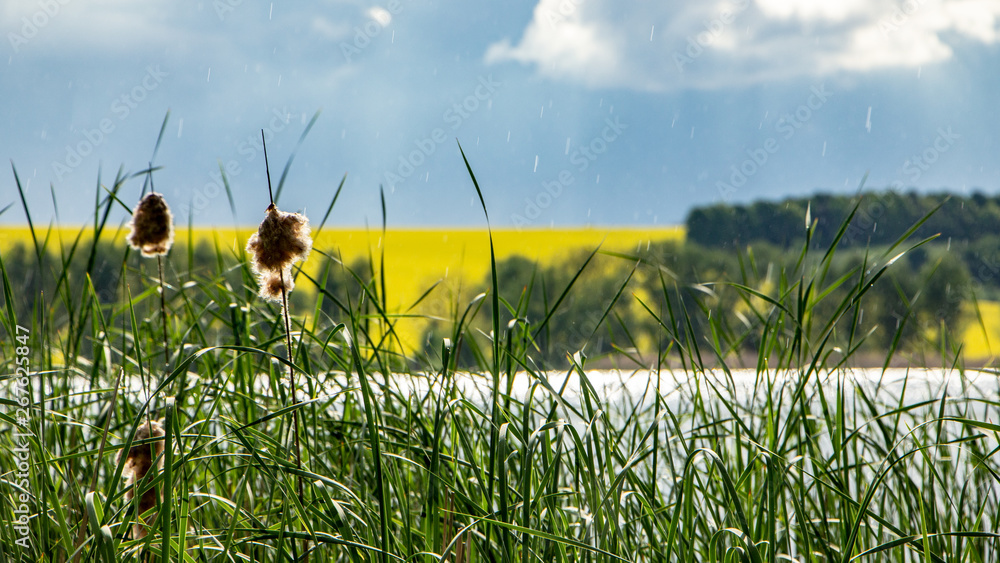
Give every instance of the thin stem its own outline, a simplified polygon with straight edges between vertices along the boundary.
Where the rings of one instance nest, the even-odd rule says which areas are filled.
[[[268,184],[270,204],[273,206],[274,204],[274,199],[271,185],[271,181],[269,171],[269,167],[266,150],[266,141],[263,128],[261,131],[262,137],[262,141],[265,163]]]
[[[293,363],[293,354],[290,319],[288,305],[288,294],[285,283],[283,270],[279,274],[281,279],[282,313],[285,327],[286,349],[286,356],[289,364],[288,368],[290,381],[292,404],[298,403]],[[296,466],[300,471],[297,477],[298,494],[300,499],[304,499],[304,488],[301,472],[302,466],[300,441],[298,409],[292,410],[294,431],[293,435],[296,461]],[[304,561],[308,561],[308,540],[303,540]]]
[[[162,255],[157,255],[161,303],[161,314],[163,329],[163,337],[165,364],[165,370],[169,370],[170,357],[169,344],[168,327],[165,300],[165,289],[164,276],[163,259]]]
[[[291,365],[293,361],[293,354],[290,318],[288,310],[288,300],[284,277],[284,272],[280,272],[282,287],[282,311],[285,329],[286,345],[286,357],[289,363],[289,375],[293,404],[298,402],[294,371]],[[297,463],[299,468],[301,468],[301,459],[299,441],[299,431],[297,419],[297,409],[293,414],[295,430],[295,443]],[[301,488],[301,479],[300,481],[300,490]]]

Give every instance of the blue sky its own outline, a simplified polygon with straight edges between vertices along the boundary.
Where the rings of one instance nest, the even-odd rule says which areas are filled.
[[[692,205],[800,196],[819,191],[853,193],[867,171],[869,188],[999,192],[1000,188],[1000,3],[990,0],[845,0],[835,3],[806,0],[675,2],[572,0],[474,2],[409,0],[292,2],[123,0],[27,0],[0,4],[0,26],[9,60],[0,72],[0,151],[17,166],[36,223],[80,224],[91,219],[98,179],[110,186],[118,170],[137,171],[148,165],[164,114],[171,113],[156,163],[155,182],[183,223],[230,225],[234,220],[218,179],[221,162],[237,198],[237,223],[256,224],[267,204],[266,183],[258,138],[264,128],[275,183],[311,116],[322,112],[294,159],[279,206],[321,216],[345,172],[348,180],[329,224],[356,226],[380,223],[379,188],[384,186],[390,226],[474,226],[484,222],[455,142],[460,140],[484,190],[494,226],[660,225],[681,223]],[[0,216],[0,223],[24,222],[11,171],[0,178],[0,208],[18,202]],[[142,182],[136,178],[124,187],[122,199],[137,202]]]

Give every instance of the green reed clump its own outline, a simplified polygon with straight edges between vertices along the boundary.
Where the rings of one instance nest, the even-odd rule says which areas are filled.
[[[432,343],[416,354],[400,346],[395,323],[422,309],[389,310],[378,256],[361,265],[344,264],[333,249],[313,249],[327,261],[315,279],[301,272],[298,315],[257,297],[258,281],[242,248],[220,242],[175,260],[179,290],[170,294],[170,338],[181,352],[172,369],[156,378],[149,394],[128,383],[112,402],[118,368],[133,372],[158,345],[157,335],[134,312],[152,290],[127,300],[102,298],[83,270],[62,271],[77,255],[97,254],[96,243],[37,239],[35,260],[60,287],[26,317],[20,312],[7,254],[0,257],[4,293],[0,353],[5,373],[16,375],[16,347],[30,347],[30,400],[25,407],[7,397],[6,422],[16,423],[12,409],[25,408],[30,437],[0,436],[0,468],[8,485],[0,495],[0,551],[5,556],[58,561],[239,560],[532,562],[537,561],[780,561],[993,562],[1000,556],[1000,465],[998,373],[962,370],[959,352],[945,345],[940,356],[954,371],[862,372],[847,367],[869,332],[858,329],[867,299],[903,254],[924,241],[909,242],[911,230],[843,273],[831,274],[838,245],[817,252],[804,247],[790,266],[773,273],[774,287],[760,290],[765,267],[745,251],[746,277],[736,280],[700,279],[697,286],[671,277],[669,269],[641,256],[589,254],[538,310],[530,295],[538,286],[503,287],[494,263],[486,295],[457,296]],[[162,493],[156,522],[142,541],[127,538],[137,516],[120,477],[123,468],[98,457],[106,421],[114,444],[126,444],[148,416],[165,416],[164,468],[146,486]],[[544,347],[571,340],[546,337],[597,260],[618,261],[622,272],[578,348],[564,350],[567,368],[552,372],[540,358]],[[605,331],[622,302],[644,309],[661,332],[653,355],[642,355],[623,327]],[[588,345],[597,334],[612,340],[597,359],[630,367],[609,374],[594,370]],[[717,307],[721,291],[741,295],[743,322]],[[284,366],[296,373],[306,400],[288,402]],[[741,343],[753,339],[756,352],[749,370],[736,370]],[[28,506],[29,546],[17,544],[21,504]],[[174,402],[147,415],[148,397],[177,395]],[[98,225],[115,200],[107,193],[94,204]],[[14,460],[27,449],[30,477],[21,482]],[[464,161],[485,210],[492,189],[480,184]],[[286,436],[300,427],[303,465]],[[663,295],[634,291],[637,283],[653,279]],[[288,356],[277,361],[270,348],[284,340]],[[17,325],[28,329],[27,346],[16,341]],[[294,353],[286,335],[300,335]],[[96,493],[86,486],[97,471]]]

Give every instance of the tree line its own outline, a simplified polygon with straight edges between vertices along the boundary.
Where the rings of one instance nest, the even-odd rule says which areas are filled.
[[[1000,236],[1000,195],[989,196],[978,191],[968,196],[946,193],[922,194],[887,190],[852,196],[825,194],[786,199],[776,202],[760,201],[745,205],[718,204],[691,209],[685,221],[688,240],[704,246],[723,247],[760,242],[765,242],[784,248],[799,247],[805,241],[807,211],[811,221],[817,222],[810,243],[815,248],[826,248],[831,242],[857,205],[840,245],[846,247],[878,246],[887,244],[931,213],[913,235],[919,239],[938,234],[942,240],[956,242],[973,242],[983,238]]]

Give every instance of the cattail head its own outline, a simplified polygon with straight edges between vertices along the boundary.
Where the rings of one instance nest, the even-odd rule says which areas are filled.
[[[257,232],[250,237],[246,249],[249,254],[253,271],[257,274],[260,287],[260,296],[266,299],[281,300],[282,288],[286,293],[291,291],[293,287],[291,271],[292,265],[296,262],[305,260],[312,246],[312,241],[307,217],[297,213],[281,212],[273,203],[266,209],[266,215]]]
[[[158,467],[162,465],[162,459],[164,430],[160,421],[150,421],[139,426],[135,431],[134,441],[147,440],[151,438],[156,439],[152,444],[148,443],[132,446],[125,455],[125,463],[122,474],[127,477],[127,484],[130,488],[125,493],[125,499],[131,502],[135,495],[137,483],[141,482],[154,467],[154,460],[159,459]],[[145,490],[139,500],[138,515],[144,514],[156,505],[158,493],[156,487]],[[152,522],[143,522],[137,518],[133,526],[133,539],[140,539],[147,534],[147,525]],[[123,451],[119,451],[116,462],[120,461]]]
[[[124,469],[125,474],[139,474],[138,478],[144,476],[150,467],[153,460],[161,456],[164,446],[162,439],[165,434],[161,423],[157,421],[150,421],[140,425],[136,430],[134,437],[134,442],[145,440],[160,438],[151,444],[134,444],[125,455],[126,462]],[[123,452],[119,451],[116,461],[120,460]]]
[[[140,250],[142,255],[148,257],[167,254],[174,240],[173,219],[169,207],[161,194],[151,192],[144,197],[135,208],[130,224],[131,230],[127,238],[128,242],[132,248]]]

